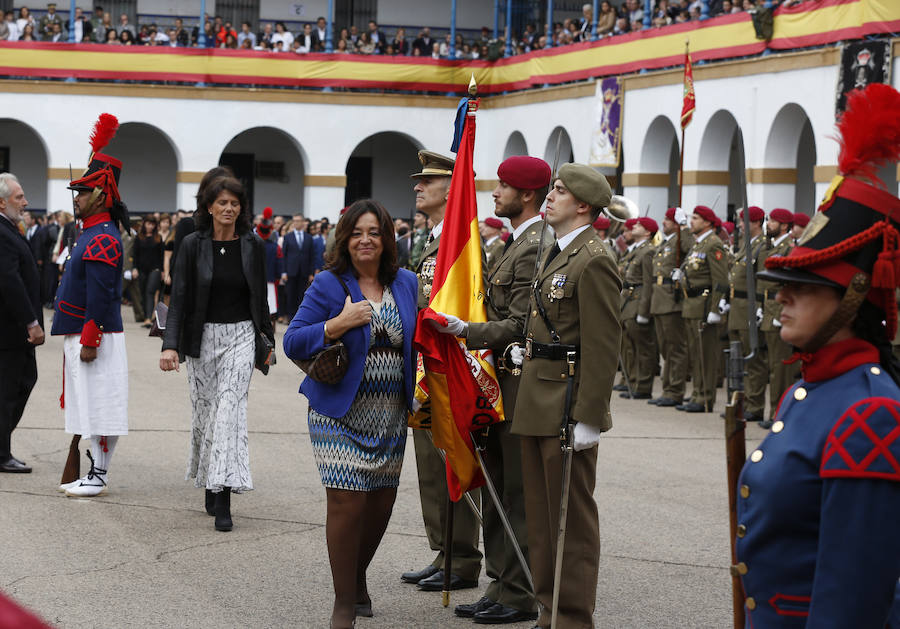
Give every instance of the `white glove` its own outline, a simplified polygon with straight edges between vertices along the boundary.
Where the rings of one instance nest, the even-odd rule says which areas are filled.
[[[675,282],[679,281],[683,279],[684,275],[683,271],[679,268],[675,268],[672,272],[671,277],[671,279]]]
[[[722,321],[721,315],[716,313],[710,312],[707,317],[707,324],[718,324]]]
[[[468,327],[468,323],[455,316],[438,312],[438,314],[445,318],[447,322],[446,326],[442,326],[435,320],[431,319],[429,320],[432,325],[438,332],[455,336],[460,337],[466,336]]]
[[[130,281],[132,278],[132,271],[130,270],[126,270],[123,274],[124,279]]]
[[[782,324],[778,318],[773,318],[773,319],[772,323],[774,327],[778,328],[782,327]]]
[[[575,422],[573,430],[573,447],[575,451],[581,451],[596,446],[599,442],[602,432],[597,428],[581,422]]]
[[[641,325],[645,325],[649,323],[650,322],[649,318],[645,317],[641,315],[637,315],[636,318],[636,322]]]
[[[525,349],[519,345],[515,345],[510,350],[510,358],[512,362],[515,366],[521,366],[523,362],[525,354]]]
[[[730,310],[730,305],[724,297],[719,300],[718,306],[718,312],[722,315],[727,314]]]
[[[674,214],[674,219],[677,224],[683,226],[687,224],[687,216],[684,210],[680,207],[676,207]]]
[[[759,325],[762,323],[764,316],[762,307],[758,307],[756,313],[756,317],[757,325]]]

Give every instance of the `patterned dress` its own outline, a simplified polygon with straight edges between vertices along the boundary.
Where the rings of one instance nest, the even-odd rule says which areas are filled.
[[[368,491],[398,487],[407,433],[407,410],[403,384],[402,325],[399,312],[389,287],[385,287],[381,304],[373,304],[370,340],[360,387],[347,414],[341,418],[332,418],[319,413],[311,408],[308,415],[310,435],[317,465],[324,487],[360,491]]]

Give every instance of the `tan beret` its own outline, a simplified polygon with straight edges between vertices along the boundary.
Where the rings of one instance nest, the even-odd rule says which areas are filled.
[[[603,208],[608,205],[612,194],[610,186],[605,176],[591,167],[575,163],[566,163],[559,168],[557,178],[562,181],[566,188],[580,201],[588,204],[595,208]]]

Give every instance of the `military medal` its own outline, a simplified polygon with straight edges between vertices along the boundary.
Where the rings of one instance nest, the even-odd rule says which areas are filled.
[[[550,302],[564,298],[564,291],[563,287],[566,281],[567,276],[565,274],[555,273],[552,278],[551,283],[551,287],[549,293]]]

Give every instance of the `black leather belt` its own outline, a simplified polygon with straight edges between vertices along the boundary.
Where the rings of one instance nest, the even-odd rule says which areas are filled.
[[[671,277],[657,276],[656,277],[656,284],[659,285],[669,285],[674,283]]]
[[[530,339],[526,339],[526,359],[539,358],[553,360],[567,360],[572,353],[577,358],[579,352],[578,347],[574,345],[556,344],[547,344],[534,342]]]
[[[776,294],[777,296],[778,289],[766,289],[762,297],[765,300],[775,300]]]
[[[642,283],[633,283],[625,281],[624,283],[623,281],[623,289],[628,290],[626,289],[631,289],[638,288],[642,286]]]
[[[731,294],[732,298],[748,299],[748,291],[743,291],[732,289]],[[756,294],[756,301],[761,301],[766,297],[762,294]]]
[[[684,290],[685,295],[689,298],[708,295],[711,287],[697,288],[689,288],[685,287]]]

